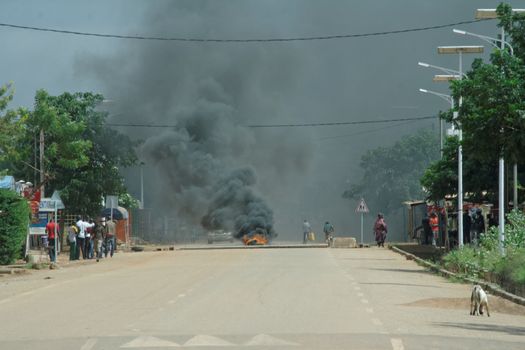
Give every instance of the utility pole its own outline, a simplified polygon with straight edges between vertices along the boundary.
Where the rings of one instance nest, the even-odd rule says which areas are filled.
[[[45,197],[45,188],[44,183],[45,179],[44,156],[44,131],[41,127],[40,132],[39,149],[39,153],[40,159],[39,157],[40,167],[40,179],[41,185],[40,189],[42,198]]]

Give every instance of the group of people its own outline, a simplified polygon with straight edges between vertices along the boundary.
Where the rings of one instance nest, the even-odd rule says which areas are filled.
[[[388,227],[385,221],[382,213],[378,213],[378,215],[373,227],[374,236],[378,247],[384,247],[384,245],[388,231]],[[334,226],[328,221],[326,221],[323,227],[323,231],[325,235],[325,242],[330,245],[331,245],[335,231]],[[309,239],[309,236],[312,231],[311,226],[307,220],[304,220],[303,225],[303,244],[306,244]]]
[[[485,220],[483,216],[482,211],[479,207],[472,213],[469,211],[465,211],[463,215],[463,227],[464,243],[467,244],[472,242],[476,242],[479,240],[481,233],[485,232]],[[489,226],[494,226],[493,222],[489,222]],[[492,217],[489,213],[489,219],[492,219]]]
[[[113,256],[116,246],[116,223],[109,218],[101,217],[95,221],[91,219],[84,220],[82,216],[78,216],[76,223],[67,228],[67,237],[70,248],[70,260],[80,260],[80,253],[83,259],[92,259],[96,258],[97,262],[103,257]]]
[[[326,221],[323,227],[323,232],[325,235],[325,242],[330,245],[333,238],[333,235],[335,231],[334,226],[328,221]],[[303,244],[306,244],[308,240],[315,240],[315,238],[311,239],[313,236],[313,232],[311,228],[311,226],[307,220],[305,219],[303,222]]]

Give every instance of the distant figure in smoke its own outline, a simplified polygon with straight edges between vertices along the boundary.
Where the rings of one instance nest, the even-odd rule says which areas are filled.
[[[382,213],[378,213],[377,219],[376,220],[374,224],[374,228],[375,239],[377,243],[378,247],[384,247],[384,243],[386,239],[386,236],[388,231],[386,222],[384,221],[384,217]]]
[[[308,235],[310,231],[311,233],[311,227],[308,221],[305,219],[303,223],[303,244],[306,244],[308,239]]]
[[[327,244],[330,244],[333,238],[333,234],[335,230],[334,231],[334,226],[327,221],[326,220],[324,227],[323,226],[323,231],[325,235],[325,240]]]

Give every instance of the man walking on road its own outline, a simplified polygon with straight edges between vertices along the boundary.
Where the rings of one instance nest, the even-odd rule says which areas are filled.
[[[325,235],[325,240],[327,244],[331,244],[331,242],[333,238],[334,228],[327,220],[323,228],[323,231]]]
[[[96,261],[99,262],[99,259],[102,258],[102,246],[107,233],[107,227],[105,224],[105,218],[103,217],[102,219],[98,220],[97,221],[93,229],[93,233],[95,242],[95,247]]]
[[[113,255],[115,250],[116,238],[116,225],[114,221],[109,218],[108,218],[106,222],[107,230],[106,228],[105,249],[105,257],[107,257],[109,252],[111,258]]]
[[[303,244],[306,244],[308,239],[308,235],[310,231],[311,233],[311,227],[308,221],[305,219],[303,223]]]

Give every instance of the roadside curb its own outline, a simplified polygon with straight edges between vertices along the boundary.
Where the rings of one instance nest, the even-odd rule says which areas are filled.
[[[404,256],[409,260],[413,260],[422,265],[428,268],[433,272],[445,277],[452,277],[468,283],[477,284],[481,285],[485,290],[490,292],[494,295],[496,295],[511,301],[517,304],[524,305],[525,307],[525,298],[518,296],[501,289],[498,285],[486,282],[487,281],[478,280],[461,276],[457,274],[444,269],[437,265],[429,262],[403,250],[399,248],[394,246],[390,246],[390,249]]]
[[[186,247],[182,247],[176,249],[178,250],[221,250],[244,249],[268,249],[295,248],[299,249],[310,248],[328,248],[328,244],[299,244],[295,245],[263,245],[241,246],[204,246]]]

